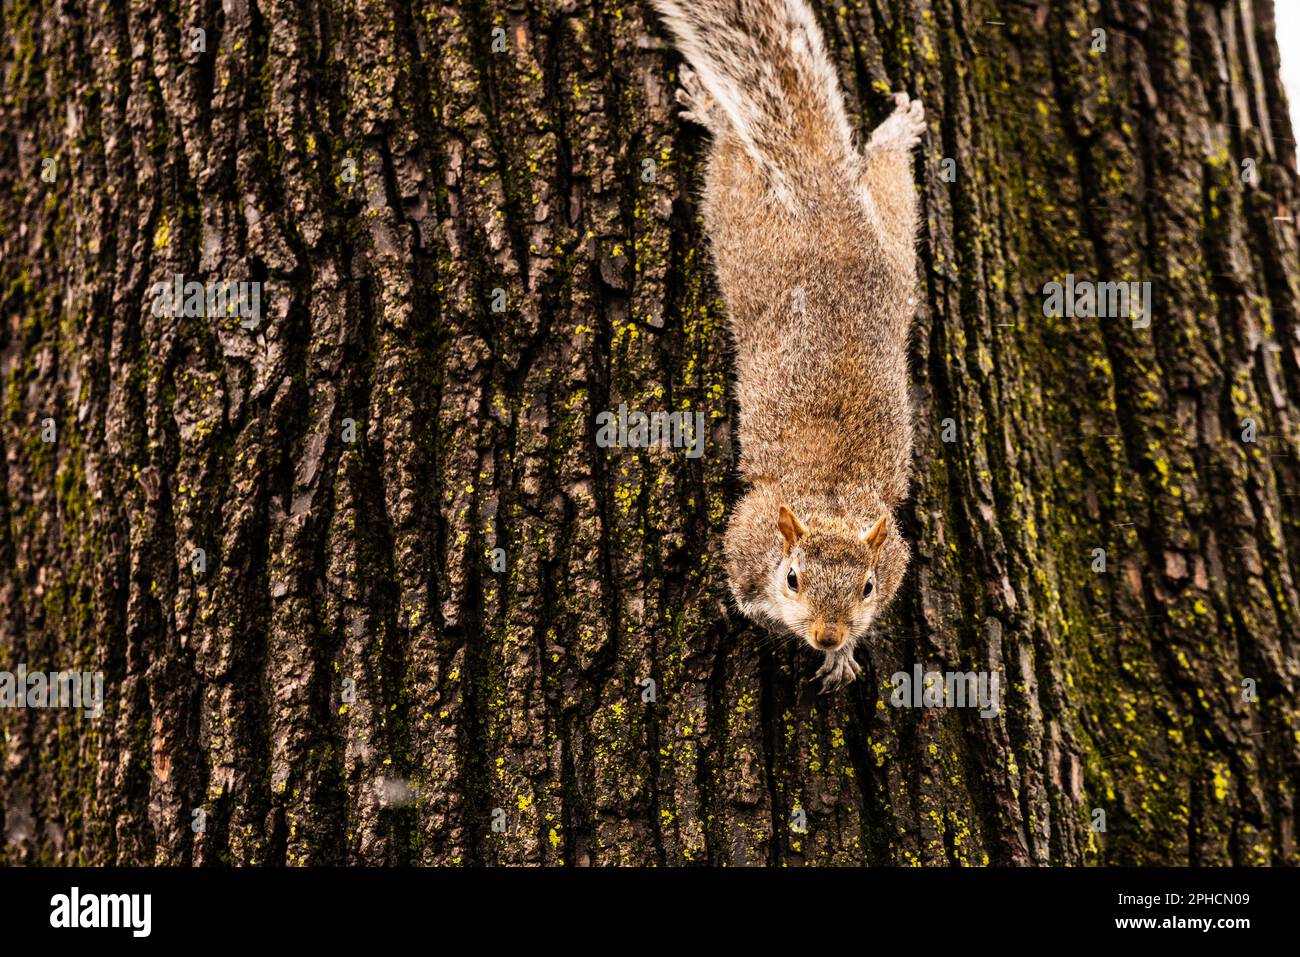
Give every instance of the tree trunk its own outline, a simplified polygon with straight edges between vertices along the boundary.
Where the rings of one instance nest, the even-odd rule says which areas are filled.
[[[924,224],[913,366],[918,448],[905,528],[915,559],[886,626],[858,649],[864,676],[838,696],[818,697],[807,683],[821,656],[745,623],[727,597],[720,538],[739,487],[728,332],[698,215],[705,135],[680,121],[672,97],[679,60],[647,5],[545,0],[436,5],[254,2],[4,2],[0,117],[4,404],[0,496],[0,670],[103,672],[104,716],[67,708],[0,708],[0,861],[11,863],[466,864],[1295,864],[1300,774],[1300,501],[1300,301],[1295,154],[1269,0],[876,0],[818,8],[861,135],[886,115],[895,88],[923,97],[931,123],[916,163]],[[704,453],[597,446],[595,415],[621,406],[643,411],[702,410],[709,425]],[[1152,282],[1151,323],[1044,316],[1044,285],[1075,279]],[[998,672],[1000,709],[893,707],[892,675],[922,670]],[[260,319],[156,315],[153,285],[192,280],[264,282]]]

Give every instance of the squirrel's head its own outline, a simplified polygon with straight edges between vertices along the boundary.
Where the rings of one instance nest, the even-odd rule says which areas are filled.
[[[894,520],[887,508],[872,520],[860,524],[840,515],[808,514],[806,523],[786,504],[781,504],[767,527],[781,546],[767,553],[779,558],[761,580],[755,580],[741,608],[752,617],[761,617],[803,638],[814,649],[828,653],[862,636],[892,598],[901,583],[908,560],[908,547],[893,527]]]

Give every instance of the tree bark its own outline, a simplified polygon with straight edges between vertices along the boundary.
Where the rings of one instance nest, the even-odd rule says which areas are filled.
[[[1269,0],[867,0],[817,9],[864,138],[901,88],[923,98],[931,122],[916,163],[923,218],[913,373],[918,450],[904,530],[915,554],[907,585],[880,632],[858,649],[864,675],[843,694],[818,698],[806,684],[820,656],[746,624],[727,599],[720,536],[739,488],[728,332],[698,215],[705,135],[680,121],[671,98],[680,61],[646,4],[540,0],[455,4],[5,0],[0,181],[3,402],[0,520],[0,669],[102,671],[106,712],[0,708],[0,862],[111,864],[1295,864],[1300,762],[1300,458],[1300,295],[1295,154]],[[705,453],[597,447],[594,416],[623,404],[642,411],[703,410],[709,425]],[[151,287],[175,276],[265,283],[261,322],[153,315]],[[1045,318],[1043,286],[1066,277],[1153,283],[1153,321]],[[892,707],[891,675],[923,669],[999,672],[1000,712]]]

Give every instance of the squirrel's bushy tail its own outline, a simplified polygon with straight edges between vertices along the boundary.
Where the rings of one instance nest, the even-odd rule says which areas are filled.
[[[770,169],[796,171],[809,161],[822,164],[847,156],[852,149],[852,138],[835,69],[825,49],[823,36],[806,0],[651,0],[677,39],[678,47],[731,130],[758,162]]]

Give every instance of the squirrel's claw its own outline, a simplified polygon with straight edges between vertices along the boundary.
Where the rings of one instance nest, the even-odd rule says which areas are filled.
[[[895,106],[894,112],[874,130],[867,145],[867,151],[887,149],[909,150],[918,145],[926,128],[925,123],[924,108],[921,100],[911,100],[907,93],[901,92],[893,95]]]
[[[687,66],[682,66],[680,74],[680,85],[675,94],[676,102],[683,108],[681,114],[682,118],[705,127],[712,132],[716,131],[717,121],[716,105],[711,97],[703,88],[695,72]]]
[[[811,680],[821,682],[820,695],[831,693],[853,682],[861,673],[861,669],[855,661],[850,647],[845,646],[833,652],[826,653],[825,661]]]

